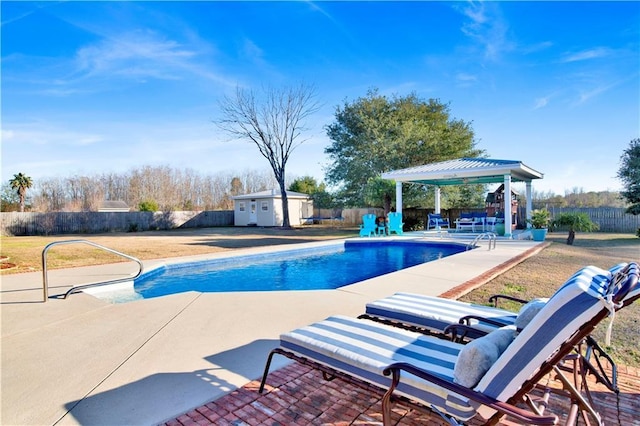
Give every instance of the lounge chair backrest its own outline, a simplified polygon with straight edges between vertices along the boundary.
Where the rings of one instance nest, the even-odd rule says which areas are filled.
[[[597,314],[607,307],[606,295],[611,281],[611,273],[596,267],[586,267],[575,274],[561,287],[555,293],[535,317],[531,321],[515,338],[498,359],[489,369],[477,385],[475,389],[499,400],[505,401],[516,393],[520,388],[543,364],[547,360],[586,324],[592,321]],[[570,351],[572,347],[565,346],[565,351]]]
[[[442,217],[440,213],[429,213],[428,216],[428,224],[431,226],[436,226],[447,225],[447,227],[449,223],[448,218],[442,218]]]
[[[470,219],[474,217],[474,214],[470,212],[461,212],[460,214],[460,218],[465,219]]]

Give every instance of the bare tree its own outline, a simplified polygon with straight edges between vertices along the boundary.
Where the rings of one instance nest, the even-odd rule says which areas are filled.
[[[316,95],[314,87],[301,84],[295,87],[287,87],[280,89],[267,88],[263,90],[263,98],[257,100],[255,94],[252,90],[236,89],[235,97],[224,97],[220,104],[222,118],[216,123],[220,129],[226,132],[234,138],[251,141],[256,145],[261,155],[268,160],[282,194],[283,228],[290,228],[288,201],[286,192],[285,173],[286,164],[293,150],[306,140],[299,138],[304,129],[303,124],[304,119],[318,110],[319,106],[315,99]]]

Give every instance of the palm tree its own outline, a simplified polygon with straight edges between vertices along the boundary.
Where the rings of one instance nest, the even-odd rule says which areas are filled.
[[[27,176],[22,173],[17,173],[19,174],[14,174],[14,178],[9,181],[12,189],[16,189],[18,195],[20,200],[20,212],[24,212],[26,192],[27,189],[32,187],[33,183],[31,177]]]
[[[592,222],[588,214],[575,212],[559,213],[553,220],[552,223],[554,227],[568,227],[569,234],[567,240],[567,245],[573,245],[575,238],[575,234],[577,231],[584,232],[591,232],[599,229],[599,224]]]

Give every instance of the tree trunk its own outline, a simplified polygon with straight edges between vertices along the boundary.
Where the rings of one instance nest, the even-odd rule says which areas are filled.
[[[573,230],[569,230],[569,232],[567,240],[567,244],[572,246],[575,239],[575,231]]]
[[[278,182],[280,187],[281,193],[282,204],[283,216],[283,221],[282,228],[287,229],[291,229],[290,222],[288,204],[288,198],[286,193],[284,179]],[[284,172],[282,175],[284,176]]]
[[[384,196],[384,215],[387,217],[391,209],[391,204],[392,198],[391,200],[391,195],[387,193],[385,193]]]

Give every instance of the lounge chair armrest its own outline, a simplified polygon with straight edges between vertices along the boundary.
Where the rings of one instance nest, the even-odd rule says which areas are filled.
[[[451,334],[451,340],[454,342],[462,343],[465,338],[470,339],[476,339],[485,335],[489,333],[465,324],[452,324],[444,328],[443,333],[446,335]]]
[[[470,320],[476,320],[479,322],[491,325],[498,327],[502,327],[510,324],[504,322],[476,315],[467,315],[459,319],[459,324],[463,324],[471,327]]]
[[[529,302],[529,301],[511,296],[499,294],[495,295],[493,295],[487,300],[491,303],[493,303],[494,307],[498,307],[498,300],[501,299],[509,300],[523,304],[523,305]]]
[[[400,372],[404,371],[464,397],[471,399],[511,417],[527,424],[544,425],[554,425],[559,421],[556,415],[537,415],[526,410],[515,406],[492,398],[463,386],[444,379],[429,372],[407,363],[395,363],[384,369],[383,374],[387,376],[392,375],[392,384],[385,397],[389,397],[399,382],[400,378]]]

